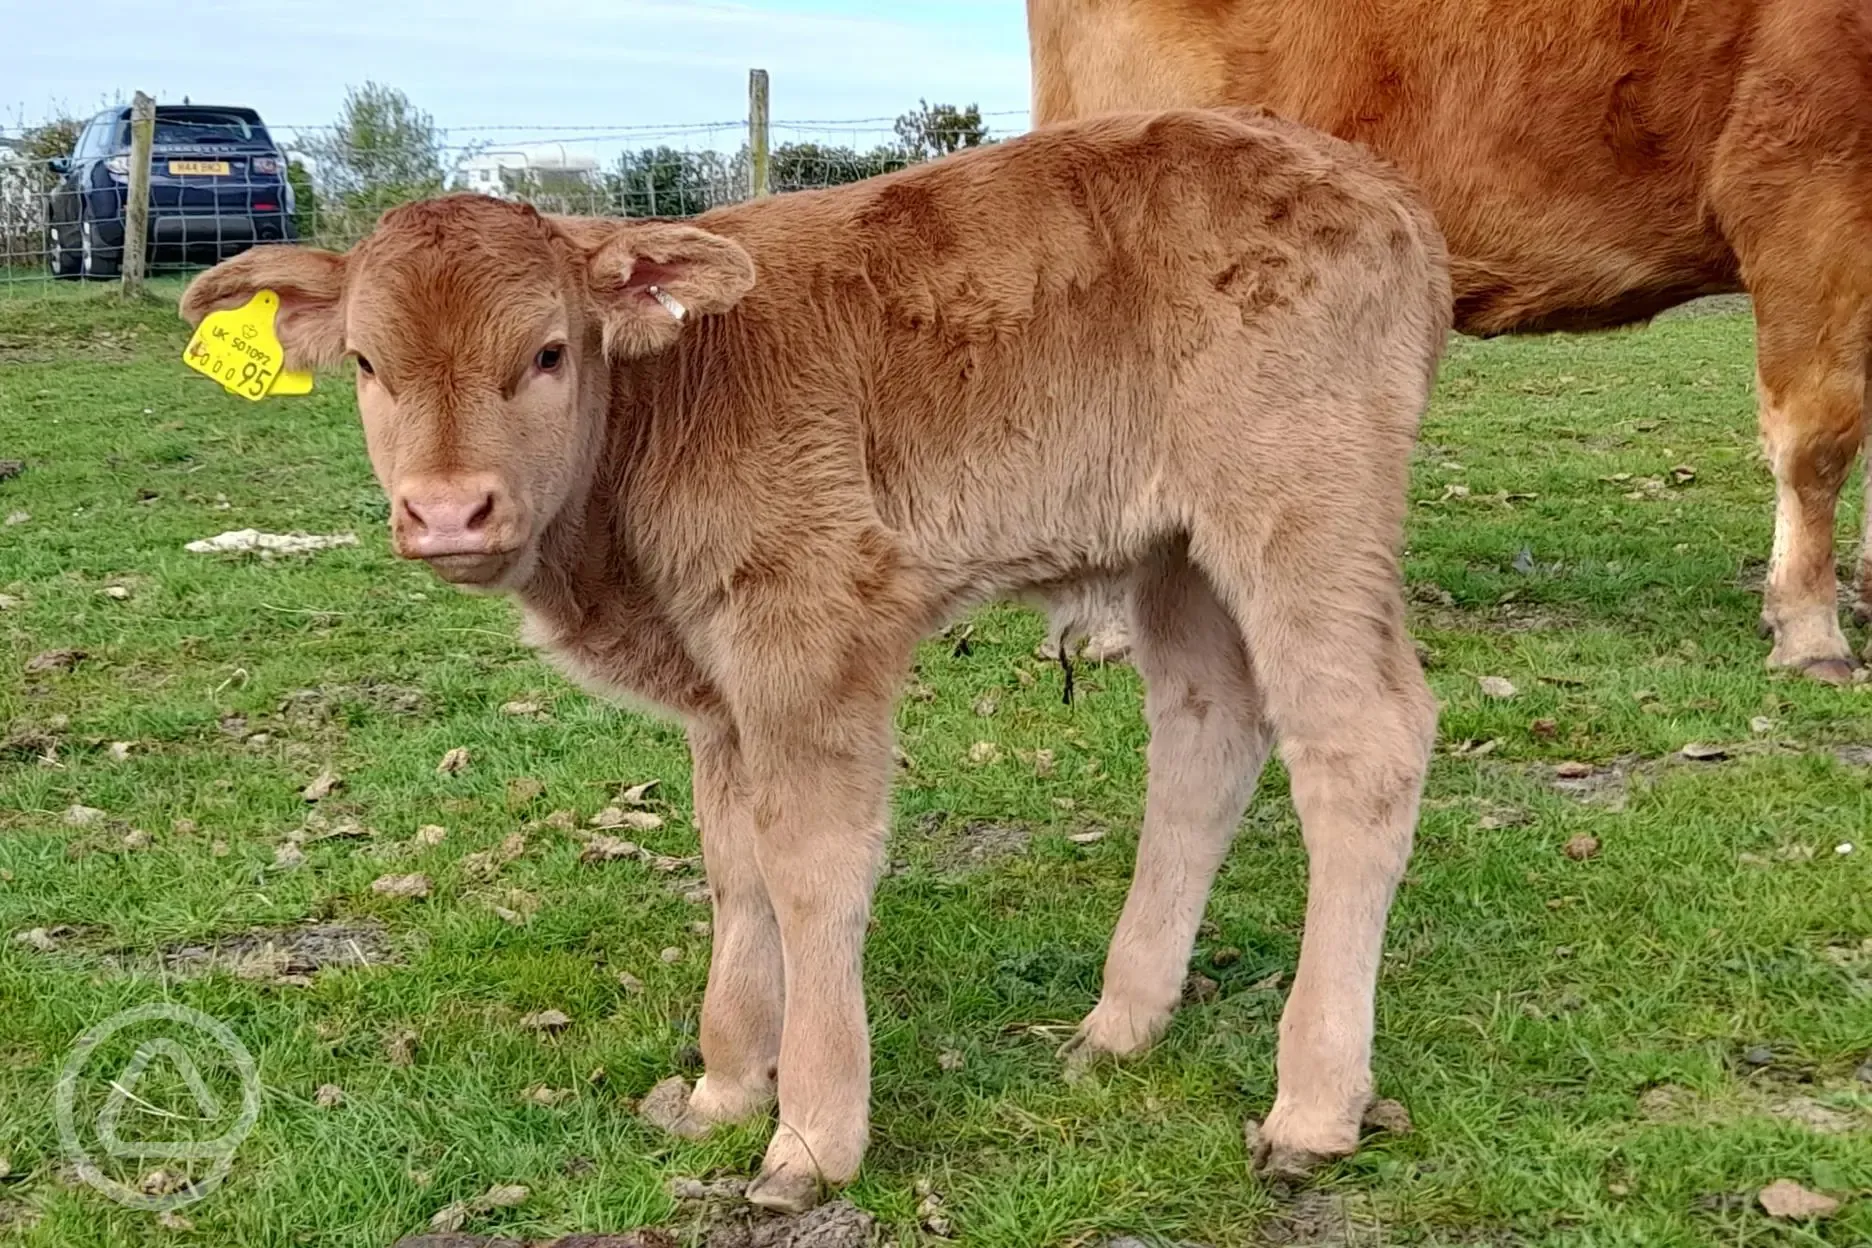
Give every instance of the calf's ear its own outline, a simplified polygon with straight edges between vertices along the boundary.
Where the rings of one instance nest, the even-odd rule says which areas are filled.
[[[281,302],[274,324],[289,369],[303,370],[336,364],[345,353],[342,308],[347,258],[333,252],[288,245],[257,246],[217,265],[196,277],[182,294],[180,315],[194,327],[212,311],[243,305],[262,289],[275,291]]]
[[[754,262],[737,242],[692,226],[658,222],[635,223],[588,220],[566,229],[566,234],[586,252],[589,285],[603,319],[606,355],[620,359],[651,354],[673,344],[687,319],[729,311],[756,284]]]

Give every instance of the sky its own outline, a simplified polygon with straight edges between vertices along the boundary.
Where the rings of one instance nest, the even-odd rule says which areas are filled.
[[[855,0],[534,0],[524,4],[485,0],[193,0],[173,6],[148,0],[86,0],[81,34],[41,0],[0,0],[0,122],[10,131],[61,111],[85,117],[142,89],[165,101],[254,106],[276,130],[328,123],[338,114],[346,87],[371,79],[399,88],[458,140],[610,133],[622,127],[673,129],[744,119],[750,66],[769,70],[774,121],[892,118],[918,102],[979,103],[996,131],[1024,129],[1028,97],[1027,51],[1022,0],[868,3]],[[870,143],[876,126],[775,134]]]

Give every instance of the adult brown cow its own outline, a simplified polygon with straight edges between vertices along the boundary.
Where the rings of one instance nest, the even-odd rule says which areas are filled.
[[[1839,491],[1862,442],[1872,330],[1872,5],[1860,0],[1253,0],[1028,0],[1036,124],[1117,109],[1254,103],[1372,147],[1415,179],[1429,199],[1451,248],[1457,327],[1474,335],[1637,322],[1691,297],[1746,288],[1756,307],[1761,429],[1779,494],[1762,621],[1775,640],[1769,663],[1837,683],[1851,678],[1855,662],[1838,620],[1833,532]],[[1872,542],[1861,548],[1855,616],[1872,622]]]
[[[1078,1050],[1125,1055],[1153,1042],[1175,1008],[1206,895],[1273,739],[1281,741],[1311,862],[1303,945],[1277,1048],[1278,1090],[1257,1161],[1280,1172],[1352,1150],[1369,1093],[1374,987],[1391,893],[1408,857],[1436,711],[1405,628],[1398,558],[1410,448],[1448,326],[1448,271],[1432,217],[1396,175],[1350,145],[1259,115],[1196,111],[1081,122],[847,188],[764,199],[681,223],[545,218],[526,207],[465,195],[396,209],[347,256],[286,246],[255,249],[198,277],[182,303],[190,320],[274,289],[291,367],[358,358],[358,400],[373,468],[392,501],[392,545],[452,581],[517,595],[533,641],[594,690],[646,699],[683,718],[692,742],[697,813],[716,920],[700,1038],[707,1071],[687,1107],[686,1131],[759,1113],[778,1090],[780,1122],[751,1198],[796,1209],[856,1171],[867,1140],[869,1058],[859,959],[884,842],[893,708],[918,640],[961,608],[1009,590],[1056,598],[1086,580],[1122,576],[1136,604],[1138,664],[1148,683],[1150,785],[1137,871]]]

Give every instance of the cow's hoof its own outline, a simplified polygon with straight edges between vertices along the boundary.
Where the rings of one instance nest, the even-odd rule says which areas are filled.
[[[747,1188],[746,1199],[753,1205],[780,1213],[802,1214],[820,1204],[823,1194],[823,1185],[817,1175],[794,1167],[788,1167],[777,1171],[765,1171]]]
[[[1802,647],[1789,644],[1785,638],[1778,641],[1765,663],[1771,671],[1783,671],[1825,684],[1844,685],[1852,683],[1859,666],[1844,642],[1843,634],[1837,638],[1837,644],[1818,644]]]
[[[1858,669],[1856,664],[1846,659],[1829,658],[1816,660],[1802,665],[1797,669],[1806,678],[1829,685],[1842,686],[1853,684]]]

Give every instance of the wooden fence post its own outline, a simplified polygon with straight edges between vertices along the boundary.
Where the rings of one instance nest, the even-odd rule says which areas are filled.
[[[751,69],[749,77],[749,109],[748,118],[750,161],[750,197],[760,197],[769,194],[770,136],[769,88],[769,73],[763,69]]]
[[[121,265],[122,289],[125,296],[133,297],[142,295],[147,271],[147,244],[151,162],[155,116],[155,100],[139,90],[134,96],[131,121],[131,149],[124,217],[124,241]]]

